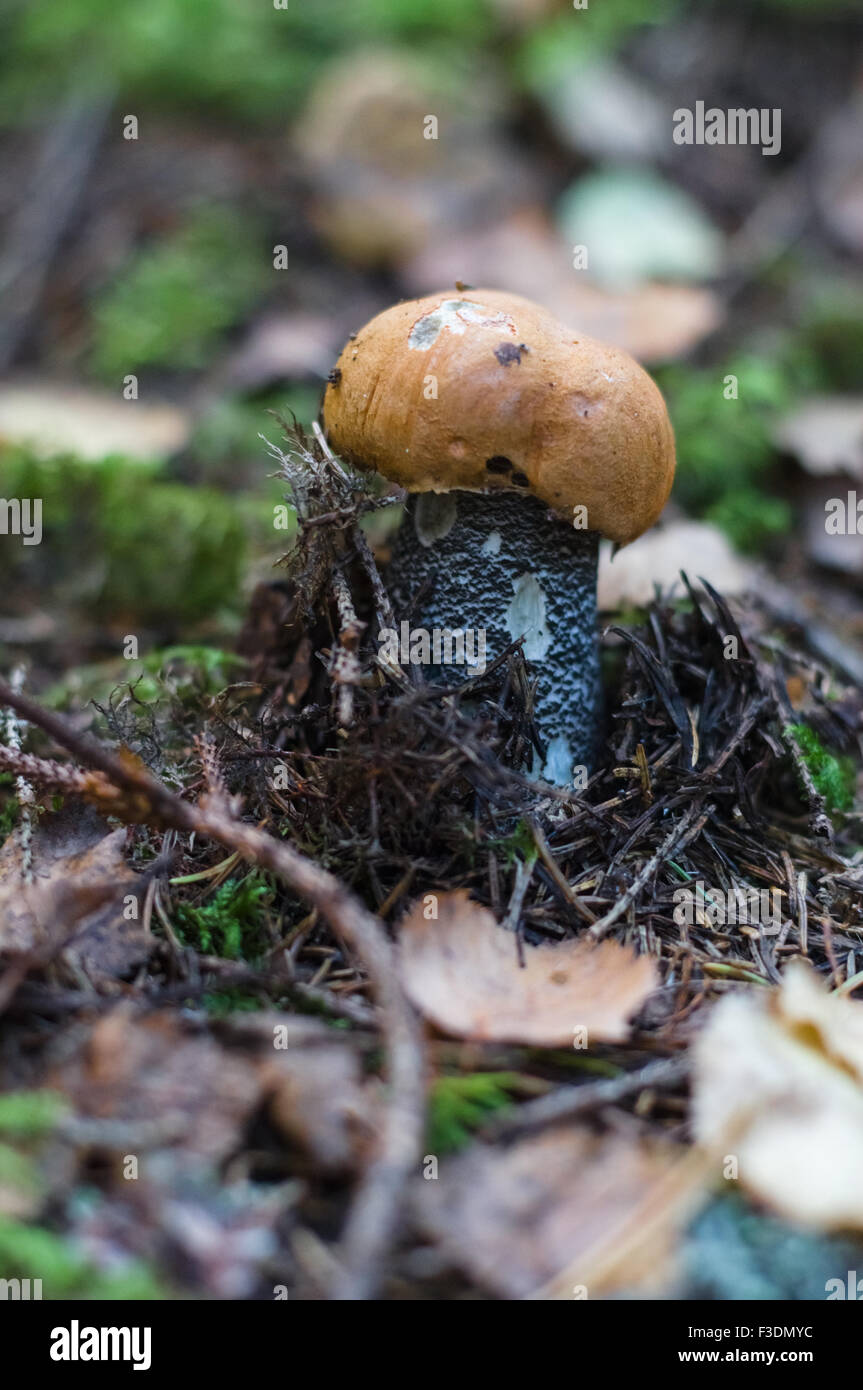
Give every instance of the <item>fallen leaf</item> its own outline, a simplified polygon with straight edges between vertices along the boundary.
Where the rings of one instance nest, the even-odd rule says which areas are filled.
[[[819,476],[845,472],[856,479],[863,480],[863,397],[811,397],[779,421],[774,431],[774,440],[778,446],[793,455],[807,472]]]
[[[242,1148],[247,1127],[255,1115],[266,1113],[277,1131],[319,1171],[340,1172],[356,1169],[370,1145],[376,1111],[373,1092],[364,1085],[360,1060],[349,1039],[318,1021],[276,1012],[244,1015],[217,1024],[208,1032],[163,1009],[141,1018],[120,1007],[80,1032],[76,1048],[67,1043],[62,1057],[49,1071],[43,1083],[67,1096],[79,1116],[163,1127],[160,1145],[215,1162]],[[274,1045],[280,1036],[287,1037],[287,1048]]]
[[[204,1032],[197,1033],[174,1014],[164,1010],[136,1019],[125,1006],[119,1006],[90,1026],[80,1028],[74,1048],[68,1036],[62,1057],[48,1069],[44,1084],[66,1096],[79,1118],[158,1127],[161,1147],[179,1146],[185,1153],[216,1161],[226,1158],[238,1143],[239,1133],[261,1100],[260,1069],[255,1060],[221,1046]]]
[[[318,1020],[273,1013],[234,1016],[218,1034],[242,1040],[254,1034],[261,1044],[262,1078],[268,1116],[282,1137],[312,1160],[315,1170],[332,1174],[350,1172],[362,1164],[372,1144],[378,1113],[372,1087],[364,1083],[360,1056],[347,1037]],[[287,1030],[288,1048],[273,1048],[276,1028]]]
[[[601,611],[614,611],[626,605],[644,606],[653,598],[655,584],[665,592],[680,581],[680,570],[702,576],[723,594],[738,595],[752,588],[755,582],[753,568],[737,555],[722,532],[711,524],[689,521],[674,521],[662,526],[654,528],[615,555],[611,544],[603,541],[600,551],[597,604]]]
[[[416,1195],[420,1224],[456,1264],[490,1291],[509,1299],[535,1296],[573,1299],[577,1285],[591,1298],[662,1279],[685,1216],[690,1213],[695,1183],[676,1179],[679,1152],[668,1144],[647,1144],[625,1134],[600,1136],[584,1128],[557,1128],[506,1147],[478,1145],[444,1164],[437,1182],[421,1182]],[[566,1288],[556,1288],[562,1272],[566,1275]]]
[[[638,359],[648,362],[669,361],[686,354],[721,323],[723,312],[717,296],[704,287],[652,283],[621,290],[611,290],[595,285],[583,270],[574,270],[572,247],[536,209],[527,209],[474,232],[448,236],[441,234],[407,264],[403,275],[410,292],[427,294],[460,280],[478,287],[490,286],[518,293],[550,307],[574,332],[587,334],[627,350]]]
[[[717,1153],[737,1156],[741,1184],[767,1205],[792,1220],[827,1230],[863,1227],[863,1003],[829,992],[808,965],[799,960],[788,967],[780,989],[729,995],[715,1007],[694,1048],[693,1118],[696,1138]]]
[[[401,922],[399,942],[400,967],[405,989],[417,1008],[445,1033],[475,1040],[516,1042],[549,1047],[572,1045],[577,1033],[592,1042],[622,1040],[629,1036],[628,1020],[643,1004],[657,983],[654,963],[609,939],[598,944],[579,939],[554,946],[524,947],[525,965],[520,967],[515,935],[501,928],[489,910],[470,900],[465,890],[438,895],[438,919],[426,920],[421,902]]]
[[[83,459],[99,460],[113,453],[144,460],[168,457],[181,449],[187,441],[191,428],[189,416],[176,406],[135,400],[124,401],[116,395],[66,384],[21,382],[0,387],[0,442],[26,445],[45,455],[72,453]]]
[[[141,879],[125,862],[125,830],[112,831],[92,808],[69,804],[56,814],[43,815],[26,843],[19,831],[12,832],[0,850],[0,954],[47,956],[62,951],[61,959],[85,972],[91,980],[124,978],[147,959],[156,942],[135,921],[124,916],[125,899],[131,896],[142,902]]]

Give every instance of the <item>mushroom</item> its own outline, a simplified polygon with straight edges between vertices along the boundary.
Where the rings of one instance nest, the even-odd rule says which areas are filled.
[[[372,319],[344,348],[325,394],[322,415],[332,448],[355,466],[376,471],[409,490],[408,517],[396,541],[387,582],[397,609],[406,612],[419,593],[410,631],[427,637],[412,645],[448,680],[472,672],[442,666],[442,660],[497,652],[514,639],[524,637],[524,653],[538,677],[535,711],[547,752],[532,771],[561,786],[572,784],[573,769],[593,764],[600,716],[600,684],[596,618],[596,568],[601,534],[623,547],[654,523],[669,496],[675,468],[674,437],[662,395],[653,380],[624,351],[570,331],[545,309],[519,296],[494,290],[457,290],[398,304]],[[433,643],[435,630],[452,640]]]

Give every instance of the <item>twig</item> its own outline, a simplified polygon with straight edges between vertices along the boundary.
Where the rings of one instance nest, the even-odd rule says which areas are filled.
[[[12,773],[16,777],[38,786],[42,789],[70,795],[84,795],[87,787],[87,774],[63,764],[22,752],[11,743],[6,745],[0,744],[0,771]]]
[[[332,576],[332,586],[340,623],[337,649],[332,656],[330,677],[337,688],[337,703],[339,724],[345,729],[353,723],[354,689],[361,683],[362,669],[358,654],[360,639],[366,624],[358,618],[347,582],[340,570],[335,569]]]
[[[368,974],[381,1011],[381,1029],[387,1044],[389,1091],[379,1150],[360,1184],[343,1234],[338,1275],[330,1294],[336,1300],[361,1300],[373,1296],[394,1234],[405,1183],[416,1167],[423,1133],[424,1111],[424,1052],[417,1018],[401,987],[392,946],[381,924],[336,877],[285,843],[252,826],[230,819],[222,807],[213,810],[206,799],[194,807],[164,787],[139,760],[117,757],[70,727],[65,720],[0,682],[0,704],[9,706],[80,759],[101,771],[108,785],[90,776],[88,795],[106,810],[123,818],[154,819],[180,832],[208,836],[279,878],[315,906],[341,939],[354,951]]]
[[[506,914],[501,924],[506,929],[514,932],[518,931],[525,895],[533,874],[537,856],[535,854],[526,860],[516,860],[514,883],[510,900]]]
[[[381,579],[371,548],[365,534],[357,523],[351,533],[351,538],[355,546],[372,588],[379,627],[395,628],[396,620],[391,601]]]
[[[697,797],[639,873],[633,882],[608,913],[589,928],[590,937],[598,940],[603,937],[634,901],[661,864],[680,848],[700,828],[695,822],[702,812],[703,797]],[[711,805],[704,814],[705,821],[715,808]]]
[[[687,1077],[690,1065],[688,1058],[676,1056],[652,1061],[635,1071],[611,1078],[575,1086],[567,1085],[522,1105],[514,1113],[498,1116],[483,1128],[482,1138],[491,1141],[509,1137],[576,1117],[622,1100],[644,1089],[654,1087],[671,1088]]]
[[[530,826],[535,845],[543,864],[566,902],[585,920],[592,924],[596,922],[596,915],[581,902],[580,898],[566,878],[551,851],[542,829],[536,820],[532,820]]]

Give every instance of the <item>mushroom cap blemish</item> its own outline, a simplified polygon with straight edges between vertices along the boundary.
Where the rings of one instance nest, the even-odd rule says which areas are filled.
[[[337,363],[341,378],[326,389],[322,416],[334,449],[354,465],[380,473],[412,492],[528,490],[568,521],[575,504],[586,506],[590,527],[624,546],[656,521],[670,493],[675,467],[674,437],[663,398],[650,376],[624,351],[583,336],[577,340],[549,311],[517,295],[491,290],[457,291],[400,303],[381,313],[362,329],[363,357],[346,349]],[[435,392],[426,394],[429,377],[435,380]]]

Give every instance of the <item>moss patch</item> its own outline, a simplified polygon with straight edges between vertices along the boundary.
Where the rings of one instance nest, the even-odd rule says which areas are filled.
[[[188,488],[161,479],[158,467],[114,456],[94,463],[66,455],[43,460],[20,448],[0,449],[0,465],[5,495],[42,499],[43,538],[41,546],[7,545],[0,549],[0,582],[38,593],[44,603],[52,596],[62,605],[77,604],[94,617],[106,620],[127,616],[148,623],[172,627],[200,619],[238,601],[245,546],[244,527],[229,499],[208,488]]]

